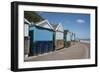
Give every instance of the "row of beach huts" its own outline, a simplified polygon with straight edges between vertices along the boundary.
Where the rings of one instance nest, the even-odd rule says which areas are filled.
[[[43,20],[35,23],[34,22],[30,22],[27,18],[24,17],[24,53],[25,57],[32,56],[37,56],[41,54],[52,52],[58,50],[69,47],[71,45],[71,41],[75,42],[76,40],[76,35],[68,30],[65,30],[61,23],[57,24],[52,24],[46,19]]]

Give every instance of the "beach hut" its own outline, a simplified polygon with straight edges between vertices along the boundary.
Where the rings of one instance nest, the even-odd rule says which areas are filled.
[[[68,43],[65,43],[65,47],[67,47],[71,46],[72,36],[72,32],[68,31],[70,30],[64,30],[68,33],[64,36],[66,36],[66,42]]]
[[[30,42],[29,31],[29,25],[32,24],[28,21],[26,20],[28,19],[24,19],[24,53],[25,57],[28,57],[30,50],[29,51],[30,46]]]
[[[53,43],[54,45],[53,40],[53,35],[52,37],[53,33],[53,28],[52,27],[47,20],[43,20],[43,21],[36,23],[32,23],[32,25],[30,27],[29,32],[30,40],[32,45],[30,46],[32,49],[32,55],[37,55],[50,52],[53,51],[54,51]]]
[[[32,53],[32,49],[30,49],[30,45],[31,47],[30,43],[31,45],[30,41],[31,43],[29,33],[29,28],[31,24],[31,22],[38,22],[44,19],[35,12],[31,11],[24,11],[24,56],[27,57]]]
[[[71,32],[70,33],[70,45],[74,45],[75,44],[76,36],[75,38],[75,33]]]
[[[53,28],[54,32],[54,36],[53,34],[54,37],[55,49],[56,50],[63,48],[64,48],[64,29],[62,25],[60,24],[51,24]]]
[[[68,34],[69,30],[64,30],[64,48],[67,48],[68,46]]]

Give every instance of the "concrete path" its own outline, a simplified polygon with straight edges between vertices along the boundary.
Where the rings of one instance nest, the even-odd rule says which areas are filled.
[[[34,56],[25,58],[25,61],[41,61],[54,60],[65,60],[78,59],[86,59],[90,57],[89,53],[90,55],[90,44],[80,43],[76,43],[76,44],[68,48],[65,48],[54,52],[48,53],[38,56]]]

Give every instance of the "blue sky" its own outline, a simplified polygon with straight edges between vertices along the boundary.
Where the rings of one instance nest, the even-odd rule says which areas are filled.
[[[77,37],[83,39],[90,39],[90,15],[89,14],[85,14],[73,13],[65,13],[51,12],[36,12],[45,19],[46,19],[51,23],[55,23],[56,24],[61,23],[66,31],[66,29],[74,33],[76,33]]]

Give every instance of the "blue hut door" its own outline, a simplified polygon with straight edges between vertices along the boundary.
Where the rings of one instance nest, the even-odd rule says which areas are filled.
[[[36,49],[38,54],[48,53],[49,52],[53,50],[53,32],[49,30],[38,28],[37,27],[34,33],[34,37]]]
[[[50,52],[51,50],[52,52],[54,48],[53,47],[53,32],[44,28],[36,27],[30,27],[29,33],[30,39],[30,55],[34,55],[32,56],[37,55]]]

